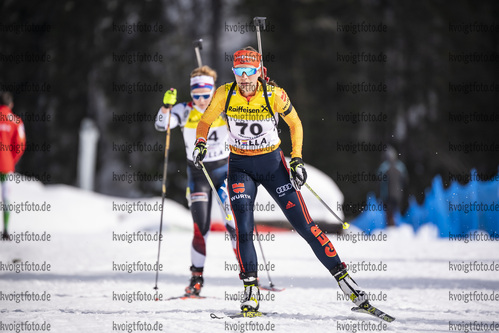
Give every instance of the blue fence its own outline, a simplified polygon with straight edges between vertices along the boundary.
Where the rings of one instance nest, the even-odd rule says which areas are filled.
[[[472,170],[470,180],[466,185],[461,185],[455,181],[445,190],[441,178],[437,176],[433,179],[431,188],[426,190],[424,203],[420,206],[412,196],[409,200],[409,206],[405,215],[395,215],[395,225],[407,224],[411,225],[416,233],[422,225],[429,223],[435,225],[438,229],[440,237],[449,237],[468,234],[474,231],[483,231],[494,237],[499,237],[499,180],[499,174],[490,181],[477,181],[476,170]],[[386,229],[386,221],[385,210],[366,210],[350,223],[369,234],[378,229]],[[374,194],[368,193],[366,207],[378,207],[379,203]]]

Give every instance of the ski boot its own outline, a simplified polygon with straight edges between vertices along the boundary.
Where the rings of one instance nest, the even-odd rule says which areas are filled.
[[[190,280],[190,284],[185,289],[185,296],[190,296],[195,297],[200,295],[201,289],[203,286],[204,280],[202,274],[203,276],[203,268],[197,268],[193,266],[192,265],[190,269],[192,273],[192,275]]]
[[[330,270],[331,274],[334,276],[337,281],[340,288],[344,293],[356,306],[351,309],[353,311],[359,313],[363,313],[368,314],[383,320],[387,322],[392,322],[396,318],[391,316],[374,306],[369,303],[368,296],[365,292],[361,290],[354,280],[350,277],[346,269],[346,265],[342,263]]]
[[[330,271],[333,276],[337,281],[340,288],[347,297],[357,306],[363,308],[369,306],[368,297],[366,293],[362,291],[355,281],[350,277],[346,269],[346,265],[343,261],[342,263],[335,267],[330,270]]]
[[[243,278],[244,288],[245,288],[243,298],[242,296],[240,308],[242,312],[257,311],[259,308],[260,293],[259,289],[257,277],[253,276],[248,276]]]

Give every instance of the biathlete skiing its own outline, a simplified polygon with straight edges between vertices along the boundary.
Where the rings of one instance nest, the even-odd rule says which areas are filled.
[[[192,71],[190,79],[190,85],[192,101],[185,103],[176,104],[176,89],[170,89],[165,93],[162,106],[158,112],[156,119],[155,126],[158,131],[165,131],[169,128],[181,127],[187,156],[187,197],[194,224],[194,233],[191,250],[191,276],[189,285],[185,289],[185,296],[195,297],[199,296],[204,283],[203,273],[206,256],[206,244],[211,224],[212,195],[219,195],[224,205],[228,207],[225,201],[227,197],[225,186],[225,182],[227,175],[227,166],[229,151],[226,147],[228,133],[226,123],[222,117],[216,117],[213,121],[212,128],[205,134],[210,147],[207,150],[205,167],[218,193],[212,193],[211,187],[202,171],[195,168],[192,159],[197,125],[212,98],[217,75],[215,71],[208,66],[201,66]],[[231,237],[233,249],[236,250],[235,231],[234,222],[229,212],[221,211],[225,221],[225,226]]]
[[[369,305],[366,294],[349,275],[346,268],[330,240],[314,222],[310,216],[299,188],[306,183],[307,175],[302,157],[303,128],[297,113],[284,89],[267,83],[268,78],[261,79],[262,69],[267,72],[261,63],[261,54],[251,47],[247,47],[234,53],[233,64],[234,82],[225,84],[218,88],[210,104],[202,116],[197,127],[193,161],[196,168],[201,168],[204,160],[210,156],[210,128],[216,126],[221,113],[226,118],[229,135],[230,152],[228,166],[228,180],[229,202],[236,225],[237,248],[236,253],[240,270],[239,276],[244,285],[244,293],[240,307],[243,312],[259,310],[258,262],[253,241],[254,219],[253,210],[248,208],[253,207],[258,187],[261,184],[273,198],[295,230],[307,241],[317,257],[336,280],[340,288],[355,305],[365,308]],[[277,126],[280,117],[286,122],[290,129],[292,145],[290,167],[288,167],[281,149]]]

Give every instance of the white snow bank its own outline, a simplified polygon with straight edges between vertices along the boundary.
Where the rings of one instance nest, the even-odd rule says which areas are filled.
[[[66,185],[45,185],[35,180],[30,180],[17,183],[13,182],[9,183],[9,203],[14,210],[11,214],[10,227],[22,230],[29,230],[35,232],[49,230],[61,232],[82,233],[116,230],[146,230],[151,232],[159,230],[161,197],[143,198],[123,198],[108,196]],[[307,164],[308,183],[335,212],[337,203],[343,204],[343,195],[332,179],[319,170]],[[255,220],[262,222],[286,222],[286,218],[275,202],[264,188],[260,185],[256,201]],[[192,230],[192,220],[189,210],[177,202],[166,199],[163,220],[163,230],[170,228]],[[303,188],[301,192],[307,204],[309,212],[315,221],[338,223],[334,216],[316,199],[308,189]],[[212,210],[214,220],[220,221],[221,215],[216,200]],[[338,210],[337,215],[343,218],[342,212]]]
[[[10,183],[9,204],[18,211],[11,212],[10,229],[27,230],[38,232],[46,230],[68,233],[91,233],[112,230],[142,230],[155,231],[159,230],[161,197],[142,199],[130,199],[107,196],[65,185],[45,185],[37,181],[26,181],[18,183]],[[192,222],[190,212],[183,206],[171,200],[166,199],[163,223],[163,228],[192,228]],[[33,210],[34,205],[38,211]]]

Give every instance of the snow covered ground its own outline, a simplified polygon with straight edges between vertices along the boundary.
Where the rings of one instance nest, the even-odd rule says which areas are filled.
[[[270,276],[276,286],[286,290],[276,293],[262,292],[265,298],[260,309],[273,315],[261,318],[236,320],[210,318],[210,313],[235,312],[238,308],[237,295],[243,290],[235,269],[236,261],[229,242],[221,232],[211,233],[209,240],[203,294],[209,298],[198,300],[165,300],[170,297],[181,295],[188,281],[190,260],[191,220],[187,210],[169,201],[164,228],[157,295],[161,300],[155,301],[155,270],[150,270],[156,261],[158,241],[126,241],[127,237],[157,236],[159,213],[153,209],[159,198],[141,200],[152,208],[151,212],[135,212],[132,206],[112,206],[132,204],[137,201],[102,196],[61,185],[45,187],[35,182],[25,182],[12,187],[12,201],[51,205],[50,212],[21,212],[12,216],[11,231],[20,242],[0,242],[0,331],[17,332],[302,332],[499,332],[499,241],[453,241],[437,239],[434,228],[424,226],[417,236],[407,227],[377,233],[374,239],[365,239],[351,226],[346,237],[329,235],[343,261],[350,265],[351,274],[372,297],[372,303],[397,318],[394,323],[385,323],[371,316],[350,312],[352,303],[344,300],[334,280],[314,256],[305,241],[293,232],[277,232],[272,239],[268,233],[261,233],[265,256],[271,267]],[[27,241],[25,231],[36,238],[51,237],[49,241]],[[261,284],[268,285],[267,272],[260,272]],[[132,213],[115,211],[124,207],[131,209]]]

